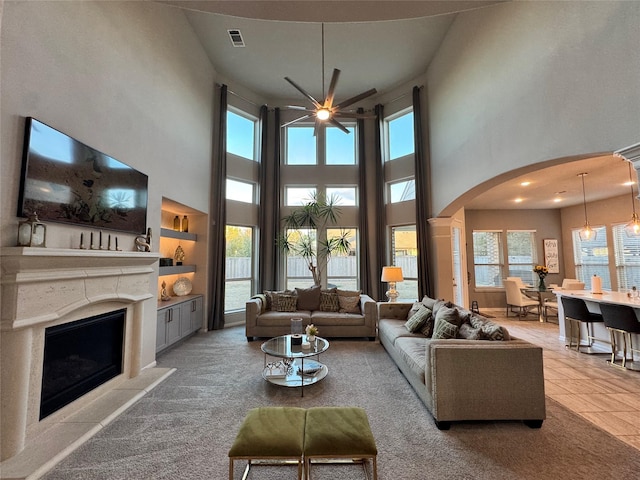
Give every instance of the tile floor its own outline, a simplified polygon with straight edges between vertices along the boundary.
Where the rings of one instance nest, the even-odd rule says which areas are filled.
[[[559,326],[553,323],[540,323],[532,314],[525,320],[504,317],[502,312],[487,312],[496,316],[494,320],[507,328],[511,334],[543,347],[545,386],[546,395],[630,445],[640,450],[640,373],[621,369],[607,364],[610,355],[603,354],[589,355],[565,348],[564,343],[559,341]]]

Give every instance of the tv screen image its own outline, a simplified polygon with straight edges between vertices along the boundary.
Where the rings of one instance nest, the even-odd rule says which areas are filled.
[[[31,117],[27,117],[26,122],[18,216],[25,217],[35,212],[41,221],[50,221],[141,234],[146,232],[146,219],[148,188],[148,176],[135,169],[86,145]]]

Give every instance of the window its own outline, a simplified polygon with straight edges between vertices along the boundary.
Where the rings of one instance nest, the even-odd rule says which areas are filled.
[[[613,226],[614,247],[616,266],[618,289],[630,289],[634,286],[640,288],[640,236],[627,236],[625,230],[625,224]]]
[[[502,239],[502,231],[474,231],[472,235],[473,241],[474,265],[475,281],[476,287],[502,287]]]
[[[397,203],[411,200],[415,200],[415,179],[405,180],[402,181],[389,183],[389,203]]]
[[[508,272],[507,277],[521,277],[525,283],[535,284],[533,268],[537,262],[537,251],[535,247],[535,231],[507,231],[507,238]]]
[[[286,163],[290,165],[317,165],[316,138],[313,134],[314,130],[314,126],[301,126],[289,126],[286,130]]]
[[[225,301],[224,306],[225,312],[243,310],[246,306],[246,301],[253,293],[253,229],[249,227],[227,225],[225,230],[226,246],[225,272],[226,276],[225,287]]]
[[[290,206],[299,206],[303,205],[307,203],[315,196],[316,192],[316,187],[285,187],[285,205]]]
[[[255,148],[256,128],[256,120],[252,119],[229,110],[227,110],[227,152],[248,159],[255,160],[256,156]]]
[[[355,127],[344,124],[350,133],[347,134],[335,127],[329,127],[325,128],[326,140],[326,165],[354,165],[356,162],[356,155],[355,146],[356,142]]]
[[[414,129],[413,110],[391,118],[386,121],[388,141],[388,159],[393,160],[414,153],[415,146],[414,139]]]
[[[229,200],[233,200],[246,203],[255,203],[255,191],[254,184],[230,179],[226,179],[226,198]]]
[[[396,284],[400,299],[418,299],[418,283],[417,279],[418,275],[417,255],[418,251],[417,244],[417,235],[415,225],[409,225],[407,226],[397,226],[391,228],[391,238],[392,264],[402,268],[404,281]]]
[[[344,236],[349,242],[350,246],[350,250],[348,254],[333,255],[328,259],[327,266],[327,286],[330,288],[335,287],[346,290],[356,290],[358,287],[358,279],[359,273],[358,266],[357,229],[338,229],[332,228],[327,230],[327,240],[337,239]]]
[[[591,285],[590,276],[597,275],[602,278],[602,286],[606,289],[611,289],[611,281],[609,271],[608,249],[606,231],[605,227],[593,227],[596,234],[596,240],[582,241],[579,236],[580,229],[572,230],[574,257],[574,261],[576,268],[576,278],[585,283],[587,289]]]
[[[357,206],[356,191],[356,187],[326,187],[326,194],[327,198],[337,197],[338,199],[337,204],[341,206]]]
[[[313,277],[306,260],[301,254],[297,255],[289,252],[286,256],[286,289],[293,289],[297,287],[302,288],[308,288],[314,284]],[[317,232],[313,229],[298,229],[294,230],[290,229],[286,233],[292,243],[304,245],[304,249],[313,253],[317,252]]]

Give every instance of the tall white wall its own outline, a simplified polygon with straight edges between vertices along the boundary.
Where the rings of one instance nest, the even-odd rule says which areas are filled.
[[[556,158],[601,152],[611,152],[639,141],[640,117],[640,2],[596,1],[539,2],[510,2],[458,15],[428,70],[429,112],[433,208],[434,215],[450,216],[462,206],[456,199],[476,185],[513,169]]]
[[[165,196],[204,212],[209,211],[209,196],[215,71],[181,10],[153,2],[92,2],[5,1],[2,10],[0,65],[1,104],[0,129],[1,148],[0,246],[13,246],[16,242],[18,219],[16,215],[25,116],[32,116],[73,137],[149,175],[148,225],[154,229],[156,251],[160,224],[161,197]],[[143,366],[155,360],[155,286],[154,297],[145,308]],[[48,246],[66,248],[76,246],[81,229],[52,223],[48,227]],[[133,249],[133,238],[119,235],[123,248]]]

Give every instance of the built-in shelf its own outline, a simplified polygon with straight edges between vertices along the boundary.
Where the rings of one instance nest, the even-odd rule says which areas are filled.
[[[170,275],[186,273],[191,273],[196,271],[196,265],[181,265],[179,266],[167,266],[159,267],[159,275],[163,276],[166,275]]]
[[[197,241],[197,234],[193,233],[176,231],[171,229],[161,228],[161,236],[164,237],[173,238],[182,240]]]

